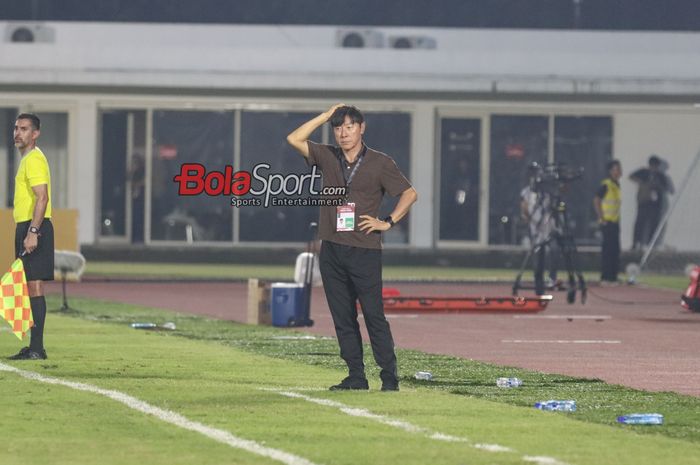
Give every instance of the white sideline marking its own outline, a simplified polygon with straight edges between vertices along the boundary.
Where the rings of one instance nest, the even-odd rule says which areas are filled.
[[[180,414],[153,406],[139,399],[118,391],[99,388],[92,385],[64,380],[52,377],[44,376],[34,372],[22,370],[0,362],[0,371],[15,373],[25,378],[48,384],[64,386],[77,390],[101,395],[121,403],[128,407],[184,429],[197,432],[218,442],[284,463],[288,465],[315,465],[314,463],[304,458],[279,450],[264,446],[254,441],[237,437],[226,431],[208,426],[188,419]]]
[[[395,420],[385,416],[373,413],[368,410],[360,408],[353,408],[339,402],[333,400],[313,397],[289,390],[279,390],[268,388],[264,388],[260,390],[276,393],[291,398],[300,399],[320,405],[337,408],[348,415],[371,419],[390,426],[393,426],[408,432],[425,434],[428,438],[438,440],[449,442],[458,442],[469,443],[470,441],[466,438],[457,437],[437,432],[400,420]],[[570,465],[552,457],[542,456],[523,456],[523,460],[541,465]],[[479,443],[470,445],[477,449],[497,453],[517,453],[517,451],[508,447],[496,444],[488,444]]]
[[[283,396],[300,399],[313,403],[324,406],[336,408],[347,415],[370,419],[380,423],[395,427],[411,433],[423,434],[432,439],[450,442],[468,442],[467,438],[461,438],[432,431],[401,420],[394,419],[373,413],[368,410],[360,408],[353,408],[339,402],[327,399],[311,397],[297,392],[285,391],[273,391]]]
[[[539,465],[568,465],[567,463],[559,461],[553,458],[544,456],[524,456],[523,461],[535,463]]]
[[[475,444],[474,447],[478,449],[484,450],[492,452],[515,452],[513,449],[503,446],[496,444]]]
[[[288,391],[295,392],[293,391],[305,392],[309,392],[313,391],[320,392],[324,392],[328,391],[328,388],[318,387],[305,387],[298,387],[290,388],[292,387],[278,388],[258,388],[258,390],[265,391],[274,392],[276,393],[282,391]]]
[[[520,343],[527,344],[525,343],[536,344],[620,344],[623,342],[620,340],[502,340],[501,343]]]
[[[584,320],[588,319],[599,320],[609,320],[613,318],[609,315],[514,315],[513,318],[518,319],[579,319]]]

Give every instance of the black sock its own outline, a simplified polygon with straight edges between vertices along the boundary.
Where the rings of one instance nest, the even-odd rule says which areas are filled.
[[[40,352],[44,349],[43,342],[43,334],[46,315],[46,302],[44,296],[38,296],[36,297],[30,297],[30,303],[34,322],[34,326],[31,328],[30,349],[35,352]]]

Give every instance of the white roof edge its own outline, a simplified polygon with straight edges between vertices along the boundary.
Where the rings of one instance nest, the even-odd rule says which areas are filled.
[[[349,49],[337,47],[339,31],[366,29],[342,26],[291,26],[89,23],[0,21],[0,56],[0,83],[5,85],[151,87],[337,90],[506,92],[586,94],[700,94],[700,33],[407,28],[392,27],[366,28],[387,37],[397,34],[428,36],[436,40],[436,49],[398,50],[386,47]],[[10,43],[7,33],[19,25],[50,29],[47,41],[30,44]]]

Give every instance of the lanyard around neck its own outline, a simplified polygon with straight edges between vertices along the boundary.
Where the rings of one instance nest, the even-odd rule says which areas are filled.
[[[361,164],[365,155],[367,150],[367,146],[363,144],[363,147],[360,153],[356,164],[348,176],[346,174],[343,164],[343,160],[344,156],[341,149],[339,152],[338,158],[342,175],[344,179],[346,188],[350,188],[349,187],[352,181],[357,170]]]

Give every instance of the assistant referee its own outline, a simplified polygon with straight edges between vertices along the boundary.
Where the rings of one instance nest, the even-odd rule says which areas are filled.
[[[15,256],[22,257],[27,281],[34,324],[31,330],[30,345],[9,358],[13,360],[40,360],[48,358],[42,341],[46,316],[46,304],[42,282],[54,280],[54,235],[51,220],[51,202],[50,198],[51,186],[49,165],[42,151],[35,144],[40,135],[40,120],[35,114],[23,113],[17,117],[14,128],[14,143],[22,156],[15,179],[14,206],[13,216],[16,224],[15,239]]]

